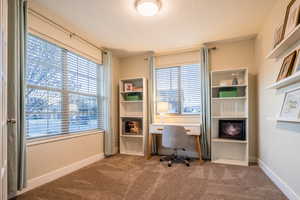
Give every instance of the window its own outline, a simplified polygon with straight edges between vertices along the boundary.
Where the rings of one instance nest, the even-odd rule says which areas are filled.
[[[32,35],[28,35],[27,42],[27,56],[26,79],[27,84],[25,114],[27,137],[31,138],[69,133],[83,131],[100,129],[99,100],[99,90],[101,66],[89,60],[60,47]]]
[[[162,68],[156,69],[156,102],[169,102],[169,114],[198,114],[201,112],[200,107],[201,98],[200,75],[200,64],[195,64],[193,65],[188,65],[176,67]]]

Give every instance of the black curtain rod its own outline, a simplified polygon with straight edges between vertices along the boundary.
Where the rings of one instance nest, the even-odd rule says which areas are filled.
[[[41,18],[45,20],[49,25],[53,25],[58,27],[69,34],[70,37],[74,36],[78,38],[89,45],[99,50],[103,51],[104,49],[95,45],[86,39],[75,33],[63,26],[59,24],[47,17],[34,10],[30,8],[28,10],[34,14],[39,16]]]

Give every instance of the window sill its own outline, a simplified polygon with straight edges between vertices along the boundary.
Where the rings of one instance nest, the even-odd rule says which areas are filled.
[[[102,130],[95,130],[93,131],[88,131],[77,133],[73,133],[61,135],[45,137],[44,138],[28,139],[26,145],[27,146],[33,146],[45,143],[49,143],[58,141],[70,139],[78,137],[89,136],[87,135],[101,134],[105,132]]]

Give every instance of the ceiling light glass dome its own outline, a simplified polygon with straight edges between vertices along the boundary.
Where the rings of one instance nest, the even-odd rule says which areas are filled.
[[[139,13],[143,16],[153,16],[157,14],[160,8],[160,2],[157,0],[138,0],[136,3],[136,8]]]

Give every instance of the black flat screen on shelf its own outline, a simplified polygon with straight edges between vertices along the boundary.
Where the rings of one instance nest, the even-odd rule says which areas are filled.
[[[245,131],[246,124],[245,120],[219,120],[219,138],[229,139],[238,140],[245,140],[246,138],[246,129]]]

